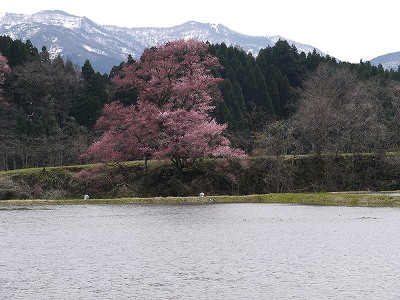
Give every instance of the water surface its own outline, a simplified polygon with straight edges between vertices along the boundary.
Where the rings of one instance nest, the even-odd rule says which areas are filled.
[[[400,299],[400,208],[327,207],[265,204],[202,204],[198,205],[93,205],[29,207],[16,209],[8,208],[0,210],[0,299],[368,299]]]

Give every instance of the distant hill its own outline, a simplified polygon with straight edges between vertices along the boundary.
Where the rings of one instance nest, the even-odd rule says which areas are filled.
[[[383,55],[379,56],[375,58],[370,61],[372,65],[377,65],[381,64],[382,65],[384,69],[388,69],[388,70],[392,69],[396,71],[397,71],[400,65],[400,52],[393,52],[395,53],[390,53]]]
[[[85,17],[75,16],[62,11],[43,11],[30,15],[6,13],[0,16],[0,35],[7,35],[14,39],[19,39],[23,41],[30,40],[34,46],[41,50],[42,46],[46,46],[52,58],[59,54],[64,57],[68,57],[75,63],[82,66],[85,60],[89,59],[94,69],[102,73],[109,72],[114,65],[118,65],[127,58],[130,53],[135,59],[139,59],[145,48],[159,45],[172,40],[194,38],[214,44],[223,42],[229,46],[236,46],[256,56],[260,49],[272,46],[280,39],[287,40],[289,44],[295,45],[299,52],[311,53],[314,49],[322,55],[326,55],[313,46],[290,40],[280,36],[253,36],[245,35],[230,29],[221,24],[200,23],[193,21],[167,28],[159,27],[126,28],[110,25],[104,26],[96,23]]]

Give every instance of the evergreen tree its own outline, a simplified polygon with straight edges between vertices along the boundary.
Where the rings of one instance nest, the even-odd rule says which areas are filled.
[[[13,66],[22,64],[25,60],[27,52],[28,51],[24,51],[23,46],[23,45],[21,42],[13,41],[10,48],[10,59],[9,57],[10,65]]]
[[[291,97],[291,87],[288,78],[284,75],[278,87],[280,99],[280,104],[282,112],[282,117],[287,118],[288,118],[291,112],[293,112],[293,104]]]
[[[40,54],[41,61],[44,63],[50,63],[50,55],[48,51],[47,52],[47,47],[45,46],[42,47],[42,52]]]
[[[250,130],[249,125],[248,114],[246,110],[246,106],[245,101],[240,85],[238,83],[234,83],[236,84],[233,84],[233,88],[234,96],[235,94],[237,100],[236,102],[238,106],[236,110],[235,109],[235,114],[239,120],[239,124],[238,128],[242,131],[248,131]]]
[[[281,102],[278,89],[277,84],[275,80],[273,80],[269,83],[268,87],[268,91],[272,101],[274,109],[274,111],[278,117],[282,117],[282,111]]]
[[[229,80],[225,80],[224,82],[220,84],[221,94],[222,92],[223,101],[214,101],[215,108],[212,114],[216,119],[219,124],[224,124],[224,123],[228,124],[228,130],[231,130],[235,128],[235,120],[233,110],[231,107],[233,102],[236,100],[232,89],[232,85]]]
[[[27,49],[27,51],[29,54],[28,60],[32,60],[40,58],[39,57],[38,49],[32,45],[31,39],[30,41],[28,38],[25,44]]]
[[[271,116],[275,115],[274,109],[272,103],[271,97],[270,97],[265,79],[258,65],[254,65],[255,70],[255,74],[257,86],[255,99],[256,105],[265,110],[266,113]]]
[[[300,63],[300,59],[297,50],[295,46],[291,46],[285,41],[280,40],[276,42],[273,48],[273,63],[275,64],[276,68],[280,70],[282,74],[286,76],[289,82],[292,87],[296,87],[300,86],[302,77],[304,73],[304,70]]]
[[[9,60],[10,58],[11,52],[11,48],[12,40],[10,37],[6,36],[0,36],[0,53]],[[10,62],[7,63],[10,65]]]
[[[98,72],[95,72],[89,60],[86,60],[82,68],[81,74],[82,82],[83,87],[81,96],[78,100],[74,105],[73,114],[79,124],[92,128],[100,114],[104,106],[108,101],[108,97],[107,88],[104,77]]]

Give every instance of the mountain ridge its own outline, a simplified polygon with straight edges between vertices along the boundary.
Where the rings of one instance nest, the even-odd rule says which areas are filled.
[[[104,72],[109,72],[113,66],[118,65],[127,58],[130,53],[134,59],[139,59],[145,48],[162,44],[173,40],[194,38],[212,43],[224,43],[228,45],[241,47],[244,51],[257,55],[260,49],[272,46],[280,39],[284,39],[295,45],[299,52],[303,51],[307,53],[315,49],[322,55],[326,54],[310,45],[304,44],[277,36],[249,36],[230,29],[222,24],[202,23],[193,20],[171,27],[134,27],[130,28],[113,25],[100,25],[86,17],[76,16],[60,10],[46,10],[30,15],[6,13],[0,17],[0,34],[24,41],[29,39],[38,49],[45,45],[52,59],[58,55],[69,58],[75,63],[82,66],[85,60],[89,59],[94,69]]]
[[[249,53],[256,56],[261,49],[274,45],[279,39],[284,40],[293,45],[301,52],[309,53],[315,50],[325,57],[323,52],[314,46],[302,43],[279,36],[256,36],[248,35],[232,30],[220,23],[203,23],[192,20],[172,27],[122,27],[114,25],[101,25],[84,16],[76,16],[61,10],[45,10],[32,14],[0,13],[0,35],[7,35],[14,39],[18,39],[24,42],[29,39],[36,48],[40,49],[45,45],[52,59],[58,55],[69,58],[76,64],[82,66],[88,58],[94,69],[103,73],[111,71],[112,67],[126,60],[129,53],[135,59],[139,59],[145,48],[160,45],[172,40],[196,38],[205,42],[216,43],[224,43],[230,46],[237,46]],[[396,62],[391,62],[390,66],[396,66]]]

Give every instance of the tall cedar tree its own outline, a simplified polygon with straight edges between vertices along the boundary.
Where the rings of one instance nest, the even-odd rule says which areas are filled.
[[[81,124],[89,128],[93,128],[104,106],[108,101],[108,96],[106,88],[107,88],[106,83],[102,75],[94,70],[89,60],[86,60],[82,68],[81,75],[83,86],[81,97],[75,102],[72,114],[75,117],[79,124]]]
[[[231,148],[228,139],[222,135],[227,126],[219,124],[210,115],[214,108],[212,102],[221,96],[217,85],[223,80],[212,75],[212,69],[221,68],[217,58],[209,54],[207,44],[194,40],[185,41],[181,40],[168,43],[162,47],[146,49],[139,61],[125,66],[119,76],[113,79],[118,90],[133,91],[137,94],[137,105],[124,106],[115,102],[106,106],[96,126],[104,131],[102,138],[88,149],[88,156],[95,159],[110,160],[135,159],[141,157],[167,158],[172,160],[177,170],[181,171],[197,158],[209,155],[240,156],[244,152]]]

